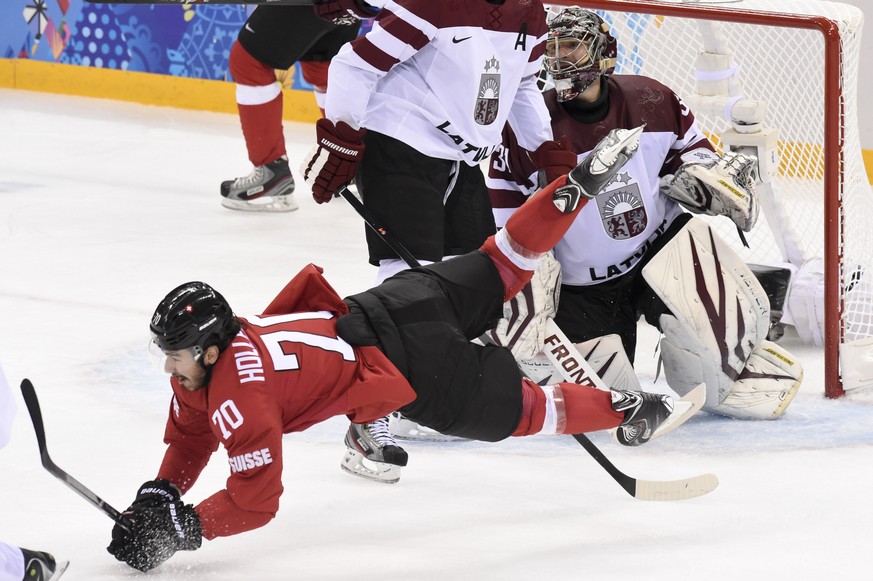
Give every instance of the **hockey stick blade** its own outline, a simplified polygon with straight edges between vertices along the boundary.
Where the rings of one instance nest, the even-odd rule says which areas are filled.
[[[48,472],[57,478],[111,518],[120,526],[126,530],[130,531],[130,522],[120,512],[110,505],[55,464],[50,457],[47,449],[45,431],[39,403],[34,387],[30,380],[24,379],[21,384],[22,395],[32,420],[38,444],[42,465]]]
[[[632,477],[622,472],[583,434],[574,434],[573,436],[585,449],[627,493],[636,498],[642,500],[683,500],[698,497],[712,492],[718,485],[718,478],[713,474],[705,474],[685,479],[666,481],[643,480]]]

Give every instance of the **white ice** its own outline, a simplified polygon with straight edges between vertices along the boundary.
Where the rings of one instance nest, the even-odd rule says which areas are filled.
[[[701,415],[664,439],[636,449],[624,449],[598,433],[593,439],[625,473],[652,479],[673,479],[713,471],[722,483],[713,494],[684,502],[649,502],[632,499],[568,436],[515,439],[499,443],[407,443],[411,459],[398,485],[381,485],[349,476],[339,469],[345,421],[341,417],[285,439],[285,492],[277,518],[257,531],[207,542],[196,552],[179,553],[147,577],[114,560],[105,550],[113,522],[41,468],[33,431],[21,398],[10,444],[0,452],[0,539],[72,560],[64,579],[342,580],[363,577],[388,580],[645,580],[872,579],[873,406],[857,397],[834,401],[824,399],[821,352],[788,340],[783,345],[804,356],[807,379],[785,418],[774,422],[743,422]],[[41,400],[50,452],[55,462],[119,510],[126,507],[140,483],[154,477],[163,452],[162,435],[171,391],[147,354],[148,319],[163,294],[184,281],[203,279],[220,290],[239,313],[257,313],[304,264],[315,261],[342,295],[368,288],[376,275],[365,259],[362,221],[343,199],[319,207],[298,187],[299,212],[282,215],[246,214],[223,209],[219,203],[219,182],[250,171],[237,117],[0,89],[0,360],[14,389],[25,376],[33,381]],[[195,503],[224,486],[227,458],[220,450],[186,499]],[[286,122],[286,137],[294,171],[315,137],[313,126]],[[645,327],[637,358],[644,386],[653,386],[655,334]]]

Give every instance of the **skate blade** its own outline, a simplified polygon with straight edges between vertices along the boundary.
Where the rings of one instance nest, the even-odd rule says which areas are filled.
[[[625,154],[628,158],[632,157],[639,147],[639,140],[646,124],[644,124],[632,130],[623,130],[616,136],[618,139],[616,143],[601,150],[596,154],[592,164],[592,174],[597,175],[605,173],[613,169],[618,161],[618,155],[621,153]]]
[[[299,207],[298,203],[294,199],[290,194],[280,196],[259,198],[251,201],[243,201],[226,198],[222,198],[221,205],[226,208],[239,211],[254,212],[271,212],[275,213],[296,211]]]
[[[70,563],[67,559],[63,561],[57,561],[55,570],[51,577],[46,581],[57,581],[63,574],[66,570]]]
[[[400,478],[401,467],[395,465],[367,460],[364,456],[355,450],[347,449],[346,453],[341,463],[341,468],[348,473],[363,478],[381,483],[392,484],[397,483]]]
[[[704,405],[706,396],[706,389],[705,384],[701,383],[679,400],[674,400],[674,411],[658,428],[649,440],[653,440],[669,433],[679,427],[689,419]]]

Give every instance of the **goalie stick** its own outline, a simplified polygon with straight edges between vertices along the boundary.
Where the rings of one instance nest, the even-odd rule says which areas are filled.
[[[633,497],[642,500],[682,500],[704,495],[714,490],[718,485],[717,477],[711,473],[680,480],[666,481],[643,480],[629,476],[618,469],[585,434],[573,434],[573,438],[592,456],[621,487]],[[344,197],[370,228],[412,268],[420,267],[420,264],[410,251],[385,228],[379,224],[375,217],[346,186],[341,186],[335,194]]]
[[[45,431],[39,403],[34,387],[29,379],[24,379],[21,384],[21,391],[32,420],[38,444],[42,465],[48,472],[57,478],[111,518],[120,526],[126,530],[130,531],[130,522],[118,510],[111,506],[90,490],[55,464],[50,457],[47,449]]]

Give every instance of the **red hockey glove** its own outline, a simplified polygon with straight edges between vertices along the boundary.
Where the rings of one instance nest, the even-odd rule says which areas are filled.
[[[378,12],[378,8],[369,5],[362,0],[321,0],[315,4],[314,8],[317,15],[324,20],[339,25],[344,25],[352,24],[362,19],[366,19],[375,16]]]
[[[366,129],[356,130],[341,120],[336,126],[330,120],[323,118],[316,123],[317,145],[313,148],[301,167],[304,180],[311,186],[314,200],[319,203],[329,202],[339,187],[349,184],[353,180],[357,167],[365,148],[362,140]]]
[[[547,184],[552,182],[560,176],[568,174],[578,164],[577,155],[572,149],[568,138],[564,135],[559,142],[553,141],[546,141],[539,146],[536,151],[530,153],[530,157],[536,169],[544,172]]]

